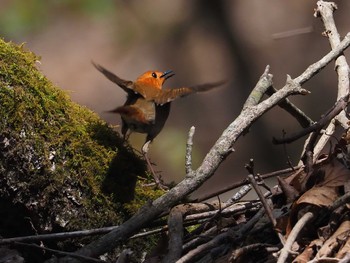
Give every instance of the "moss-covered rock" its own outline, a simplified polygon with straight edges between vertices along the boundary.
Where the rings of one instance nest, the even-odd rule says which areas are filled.
[[[55,231],[93,228],[120,223],[124,218],[122,204],[133,199],[137,177],[145,174],[146,165],[129,149],[124,147],[119,135],[93,112],[72,102],[65,92],[54,86],[36,67],[38,57],[20,46],[0,40],[0,235],[6,237]]]

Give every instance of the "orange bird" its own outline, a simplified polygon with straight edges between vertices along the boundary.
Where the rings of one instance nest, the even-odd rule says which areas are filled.
[[[152,141],[161,131],[169,115],[171,102],[176,99],[182,97],[198,92],[203,92],[222,85],[225,81],[210,83],[189,87],[184,87],[168,89],[163,89],[163,85],[166,80],[175,74],[170,70],[165,72],[155,71],[148,71],[143,74],[134,81],[126,80],[120,78],[100,65],[93,63],[94,66],[111,81],[123,89],[127,94],[127,99],[124,105],[116,108],[110,112],[120,113],[122,120],[122,133],[125,139],[127,139],[127,133],[133,131],[147,134],[146,140],[142,148],[142,151],[148,164],[150,165],[147,155],[149,145]]]
[[[127,99],[124,105],[116,108],[110,112],[120,113],[122,120],[122,133],[125,139],[129,130],[141,133],[146,133],[147,135],[145,143],[142,149],[145,154],[147,152],[149,144],[161,131],[169,115],[171,102],[176,99],[182,97],[198,92],[203,92],[222,85],[225,81],[204,84],[190,87],[186,87],[167,89],[163,89],[163,85],[166,80],[175,75],[171,70],[163,72],[155,71],[148,71],[137,78],[135,82],[122,79],[98,64],[93,63],[93,65],[111,81],[115,83],[127,93]]]

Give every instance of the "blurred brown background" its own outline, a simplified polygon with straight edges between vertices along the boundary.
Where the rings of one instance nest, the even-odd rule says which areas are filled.
[[[205,82],[227,79],[229,83],[222,88],[208,93],[191,96],[173,103],[171,113],[165,128],[152,144],[150,152],[151,158],[166,181],[180,181],[184,176],[184,160],[185,144],[189,128],[193,125],[197,128],[194,140],[194,168],[199,164],[204,156],[230,122],[238,115],[247,96],[268,64],[274,77],[275,88],[281,88],[285,81],[287,73],[296,78],[309,65],[319,59],[329,51],[328,40],[321,36],[324,24],[312,15],[317,1],[293,0],[243,0],[221,1],[199,0],[193,1],[179,0],[175,1],[155,0],[132,1],[110,0],[0,0],[0,37],[19,43],[25,42],[26,46],[42,58],[39,67],[57,86],[69,91],[73,100],[93,110],[109,123],[119,125],[120,117],[104,112],[124,103],[125,95],[123,91],[103,77],[91,64],[92,60],[104,66],[123,78],[133,80],[143,72],[150,69],[175,71],[176,75],[166,83],[167,87],[199,84]],[[287,146],[285,151],[282,146],[274,146],[271,142],[272,136],[280,136],[283,128],[288,133],[300,129],[296,121],[277,107],[269,112],[252,127],[249,134],[241,138],[235,146],[235,151],[220,168],[212,179],[198,191],[197,195],[214,191],[246,176],[244,165],[250,158],[254,158],[256,171],[262,173],[286,167],[288,155],[294,165],[298,161],[302,147],[302,141]],[[316,120],[335,102],[337,85],[335,67],[331,65],[304,86],[313,93],[305,97],[293,97],[292,101]],[[343,37],[350,29],[350,1],[339,0],[335,17],[339,32]],[[144,135],[134,134],[131,138],[131,144],[138,150],[144,141]],[[286,36],[296,30],[301,33]]]

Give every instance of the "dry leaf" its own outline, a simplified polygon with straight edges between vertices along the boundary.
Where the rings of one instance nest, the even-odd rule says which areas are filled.
[[[347,169],[343,164],[336,160],[333,160],[333,161],[329,163],[322,168],[323,169],[325,174],[324,176],[324,180],[316,184],[319,186],[325,186],[334,187],[343,186],[345,183],[350,181],[350,170]]]
[[[306,192],[296,201],[296,205],[298,205],[304,203],[315,205],[321,207],[321,206],[326,207],[327,207],[333,204],[333,203],[338,197],[339,196],[338,191],[336,187],[320,186],[315,186]]]

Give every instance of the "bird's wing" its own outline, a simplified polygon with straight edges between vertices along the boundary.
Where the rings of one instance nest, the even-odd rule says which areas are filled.
[[[168,89],[164,89],[160,91],[154,99],[154,103],[162,105],[164,104],[172,101],[178,98],[186,96],[194,93],[207,91],[214,88],[218,87],[226,82],[227,81],[217,81],[219,82],[208,83],[200,85],[198,85],[190,87],[185,87]]]
[[[111,81],[115,83],[125,91],[128,93],[132,91],[133,86],[133,82],[128,80],[124,80],[120,78],[113,73],[103,67],[98,64],[97,64],[92,61],[92,63],[95,67],[98,70],[103,74]]]

